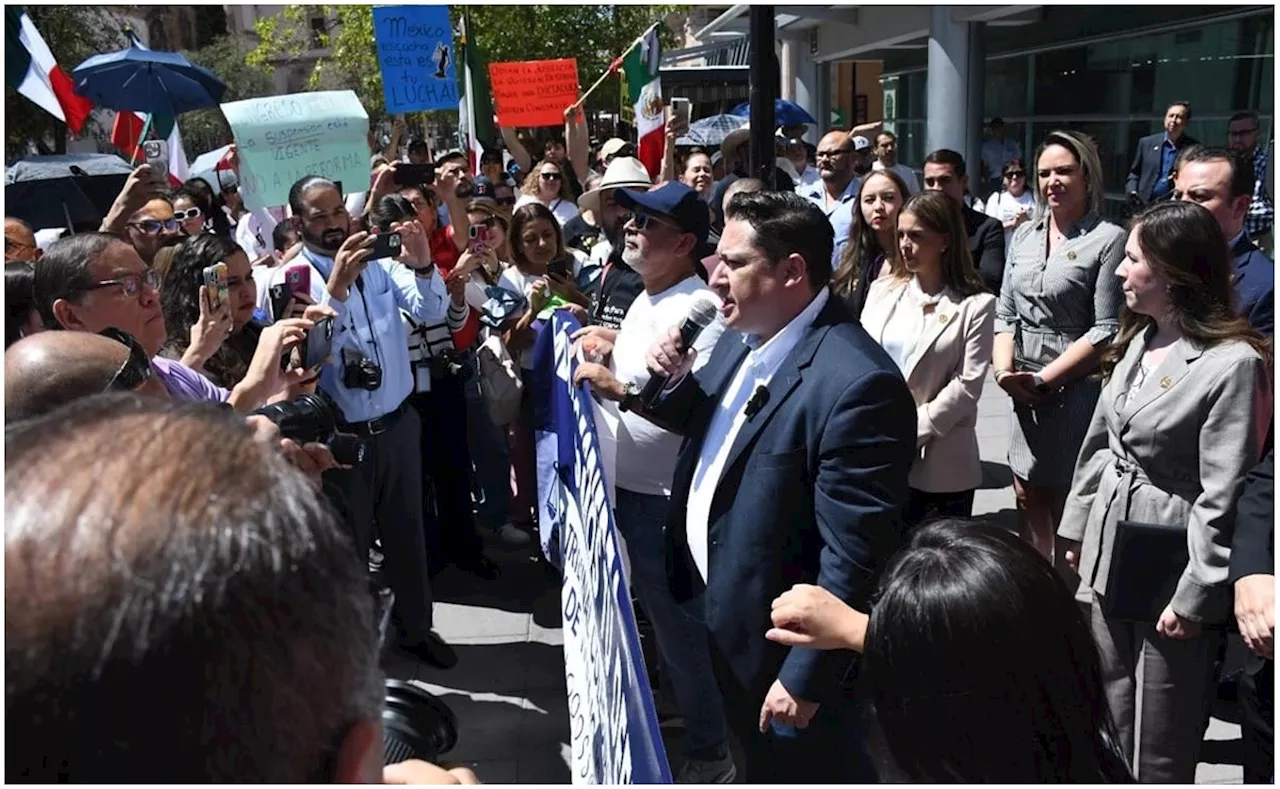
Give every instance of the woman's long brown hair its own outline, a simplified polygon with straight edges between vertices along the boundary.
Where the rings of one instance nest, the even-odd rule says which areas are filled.
[[[883,254],[892,261],[897,261],[898,255],[896,243],[886,250],[881,247],[875,232],[862,215],[861,207],[862,195],[873,178],[880,176],[887,178],[894,184],[903,203],[908,199],[909,190],[901,177],[894,171],[886,169],[873,172],[863,178],[855,202],[849,238],[842,252],[839,263],[832,277],[832,292],[838,296],[847,296],[858,290],[860,274],[865,260]]]
[[[1131,225],[1137,229],[1137,241],[1150,268],[1168,282],[1172,320],[1183,335],[1207,347],[1234,340],[1248,343],[1271,365],[1271,344],[1238,313],[1233,278],[1234,266],[1225,236],[1215,217],[1201,205],[1185,202],[1162,202],[1135,216]],[[1132,312],[1126,305],[1121,312],[1117,337],[1102,356],[1101,376],[1108,379],[1125,354],[1130,343],[1156,323],[1153,317]]]
[[[946,236],[948,240],[947,247],[942,253],[941,272],[945,286],[965,297],[981,293],[988,292],[973,263],[960,202],[939,191],[924,191],[911,196],[900,209],[898,213],[899,220],[905,214],[910,213],[931,231]],[[901,259],[895,256],[892,271],[894,277],[907,280],[912,276]]]

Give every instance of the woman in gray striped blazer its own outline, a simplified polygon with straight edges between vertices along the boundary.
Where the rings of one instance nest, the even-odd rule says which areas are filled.
[[[993,360],[996,382],[1012,399],[1012,432],[1008,460],[1012,469],[1022,532],[1048,560],[1054,561],[1056,533],[1077,456],[1101,386],[1091,378],[1101,354],[1116,333],[1122,294],[1114,273],[1123,255],[1125,234],[1121,228],[1102,219],[1103,182],[1100,161],[1090,138],[1076,132],[1051,132],[1036,154],[1035,218],[1016,229],[1009,248],[996,315]]]

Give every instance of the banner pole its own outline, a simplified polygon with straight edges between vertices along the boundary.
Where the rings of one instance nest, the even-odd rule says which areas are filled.
[[[612,62],[606,71],[579,99],[579,100],[566,109],[571,110],[579,109],[590,95],[610,76],[617,72],[626,56],[633,50],[640,45],[646,36],[662,22],[656,22],[648,28]]]
[[[136,163],[137,154],[146,138],[151,128],[154,113],[148,113],[147,117],[137,143],[131,155],[130,166],[133,167]]]

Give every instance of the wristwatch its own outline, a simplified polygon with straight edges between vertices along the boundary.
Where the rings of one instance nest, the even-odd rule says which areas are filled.
[[[1039,373],[1032,373],[1032,380],[1033,386],[1038,392],[1047,393],[1051,391],[1050,387],[1045,382]]]
[[[623,390],[623,396],[619,403],[619,410],[624,412],[632,410],[638,402],[640,391],[636,384],[632,382],[624,383]]]

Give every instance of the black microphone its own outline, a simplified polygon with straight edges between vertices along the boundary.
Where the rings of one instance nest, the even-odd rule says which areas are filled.
[[[690,348],[702,330],[714,321],[719,308],[714,302],[708,299],[700,299],[693,304],[687,317],[680,327],[681,347],[685,352]],[[650,378],[638,397],[645,408],[654,408],[668,382],[668,377],[665,373],[650,371]]]
[[[759,386],[754,392],[745,407],[745,414],[748,421],[752,420],[767,404],[770,398],[769,391],[765,386]]]

